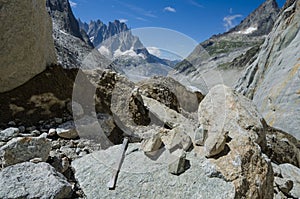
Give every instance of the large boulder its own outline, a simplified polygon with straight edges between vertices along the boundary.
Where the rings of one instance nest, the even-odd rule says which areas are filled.
[[[0,156],[3,162],[3,167],[23,162],[28,161],[35,158],[40,158],[42,162],[47,160],[51,149],[51,143],[50,141],[43,137],[26,137],[22,138],[14,138],[5,145],[0,148]]]
[[[251,101],[245,97],[235,92],[230,88],[224,85],[217,85],[210,90],[208,94],[200,104],[199,106],[198,115],[199,121],[208,132],[208,133],[212,134],[213,131],[216,134],[221,133],[225,136],[226,133],[230,139],[238,139],[242,134],[252,139],[251,140],[260,145],[260,147],[264,149],[266,145],[266,124],[264,120]],[[210,135],[207,139],[209,139]]]
[[[197,112],[198,106],[201,101],[205,96],[199,92],[197,93],[192,92],[186,89],[186,87],[181,84],[177,81],[170,77],[158,77],[156,76],[150,79],[143,80],[137,84],[138,87],[143,95],[147,97],[152,98],[156,100],[170,108],[180,113],[185,112],[191,113],[193,112]]]
[[[0,32],[0,38],[1,42],[0,47],[1,50],[0,55],[0,69],[1,73],[0,82],[0,92],[3,92],[11,90],[21,85],[39,73],[45,70],[46,66],[56,63],[56,58],[52,35],[52,27],[50,18],[46,10],[45,4],[46,4],[45,0],[13,0],[15,1],[0,0],[0,6],[1,13],[0,18],[1,23]]]
[[[8,167],[0,171],[0,198],[50,198],[54,199],[65,198],[71,198],[72,192],[72,186],[63,175],[59,173],[52,167],[46,163],[40,163],[36,164],[28,162],[24,162],[26,163],[22,163]]]
[[[199,107],[199,121],[207,132],[209,133],[204,145],[206,157],[212,157],[211,161],[216,165],[217,170],[221,172],[225,179],[234,183],[237,198],[273,198],[273,171],[270,162],[262,154],[262,148],[265,148],[266,141],[265,134],[266,124],[250,100],[243,96],[235,92],[230,88],[223,85],[218,85],[213,87],[201,103]]]

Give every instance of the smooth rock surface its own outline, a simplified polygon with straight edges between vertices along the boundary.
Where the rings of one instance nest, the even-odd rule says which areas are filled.
[[[13,0],[15,1],[0,0],[1,8],[1,12],[0,19],[1,23],[0,32],[0,41],[1,39],[0,48],[1,49],[0,56],[0,69],[1,73],[0,82],[0,92],[8,91],[21,85],[39,73],[45,70],[47,65],[56,64],[56,58],[53,40],[51,35],[52,29],[50,18],[45,7],[45,0]]]
[[[0,171],[0,198],[6,199],[11,198],[41,198],[46,199],[50,198],[53,199],[70,198],[72,193],[72,186],[63,175],[59,173],[52,167],[46,163],[40,163],[36,164],[27,162],[7,167]]]
[[[204,155],[209,158],[210,157],[217,155],[223,151],[225,147],[226,143],[227,135],[229,133],[219,132],[215,132],[211,131],[210,134],[210,135],[206,140],[204,145],[206,154]]]
[[[252,98],[258,109],[262,114],[269,125],[287,132],[300,139],[300,127],[299,123],[300,119],[300,104],[299,100],[300,90],[300,36],[300,0],[292,1],[288,1],[284,8],[277,19],[271,32],[266,39],[262,46],[257,58],[252,64],[248,66],[243,75],[240,79],[236,86],[237,90],[250,98]]]
[[[187,155],[187,159],[190,160],[191,168],[187,170],[179,176],[171,175],[168,171],[168,161],[174,159],[165,150],[157,159],[153,160],[145,156],[143,152],[138,150],[140,144],[129,144],[123,164],[117,180],[117,185],[115,190],[109,190],[106,185],[112,174],[112,169],[119,156],[120,145],[110,147],[108,150],[95,152],[72,162],[75,173],[75,177],[79,182],[81,188],[88,198],[143,198],[190,198],[194,199],[203,198],[234,198],[234,188],[232,184],[218,178],[208,178],[205,174],[204,170],[201,165],[206,159],[196,156],[195,154]]]

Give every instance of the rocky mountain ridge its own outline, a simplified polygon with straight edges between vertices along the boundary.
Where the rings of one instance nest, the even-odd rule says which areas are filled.
[[[84,30],[90,38],[91,42],[93,42],[94,46],[98,46],[104,41],[117,34],[121,34],[119,33],[124,32],[129,31],[129,29],[126,24],[119,21],[120,20],[116,20],[113,22],[109,22],[108,25],[104,24],[101,20],[93,21],[92,19],[89,24],[85,22],[82,22],[79,18],[78,21],[80,28]]]
[[[255,10],[251,13],[237,26],[222,34],[212,36],[211,38],[199,44],[191,54],[182,62],[178,64],[175,68],[178,72],[178,74],[188,76],[188,78],[196,82],[201,78],[201,74],[206,74],[209,70],[213,73],[221,73],[223,78],[223,83],[230,86],[234,85],[244,68],[241,64],[238,68],[235,63],[239,56],[248,55],[247,60],[250,60],[255,55],[266,36],[271,30],[280,10],[275,0],[267,0]]]
[[[80,30],[79,25],[76,18],[74,16],[70,4],[68,0],[47,0],[46,5],[49,13],[52,19],[53,27],[53,35],[56,52],[59,63],[66,68],[105,68],[109,67],[110,61],[107,59],[96,50],[94,50],[94,46],[90,41],[85,32]]]

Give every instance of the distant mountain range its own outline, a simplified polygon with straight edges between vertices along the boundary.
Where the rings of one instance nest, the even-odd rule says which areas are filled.
[[[261,45],[272,28],[280,10],[275,0],[268,0],[251,13],[237,26],[222,34],[214,35],[209,39],[199,44],[189,56],[180,62],[162,59],[150,53],[137,36],[134,36],[126,24],[116,20],[105,25],[101,20],[91,21],[87,23],[75,18],[69,3],[67,0],[47,0],[47,7],[53,21],[53,34],[59,62],[66,68],[109,68],[126,75],[132,80],[136,81],[150,76],[159,75],[165,76],[169,75],[174,77],[183,83],[193,85],[193,82],[206,81],[207,84],[211,84],[202,78],[207,74],[213,72],[209,80],[215,83],[220,81],[232,87],[236,82],[247,64],[253,62]]]
[[[109,22],[108,25],[104,24],[101,20],[92,21],[88,24],[78,19],[79,24],[80,28],[86,32],[90,40],[99,52],[103,55],[112,60],[112,64],[115,70],[122,73],[127,75],[130,79],[134,80],[138,80],[142,78],[157,75],[161,75],[166,76],[170,70],[174,67],[177,62],[169,61],[171,60],[162,59],[150,53],[137,36],[134,36],[131,31],[126,24],[116,20],[113,22]]]

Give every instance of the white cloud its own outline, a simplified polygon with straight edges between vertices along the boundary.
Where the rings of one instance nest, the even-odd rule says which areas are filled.
[[[175,13],[176,11],[176,9],[172,7],[168,6],[169,7],[165,7],[164,10],[165,11],[171,12]]]
[[[69,1],[71,7],[76,7],[77,5],[77,3],[73,1]]]
[[[141,17],[136,17],[136,19],[142,21],[147,22],[150,21],[146,19]]]
[[[124,18],[118,20],[122,23],[124,23],[128,22],[128,19],[122,19]]]
[[[189,2],[190,4],[199,8],[203,8],[203,5],[202,5],[196,1],[194,0],[189,0]]]
[[[223,19],[224,23],[224,27],[226,28],[226,32],[227,31],[232,28],[236,25],[235,21],[237,18],[241,18],[243,16],[239,14],[236,15],[233,15],[224,17]]]
[[[158,57],[162,56],[161,55],[161,50],[160,52],[159,48],[155,47],[147,47],[147,49],[149,52],[149,53]]]
[[[129,8],[132,11],[140,15],[146,16],[147,17],[156,18],[158,17],[154,14],[153,13],[153,12],[148,10],[144,10],[143,8],[136,6],[132,4],[121,2],[123,1],[116,0],[114,1],[120,4],[125,7]]]

